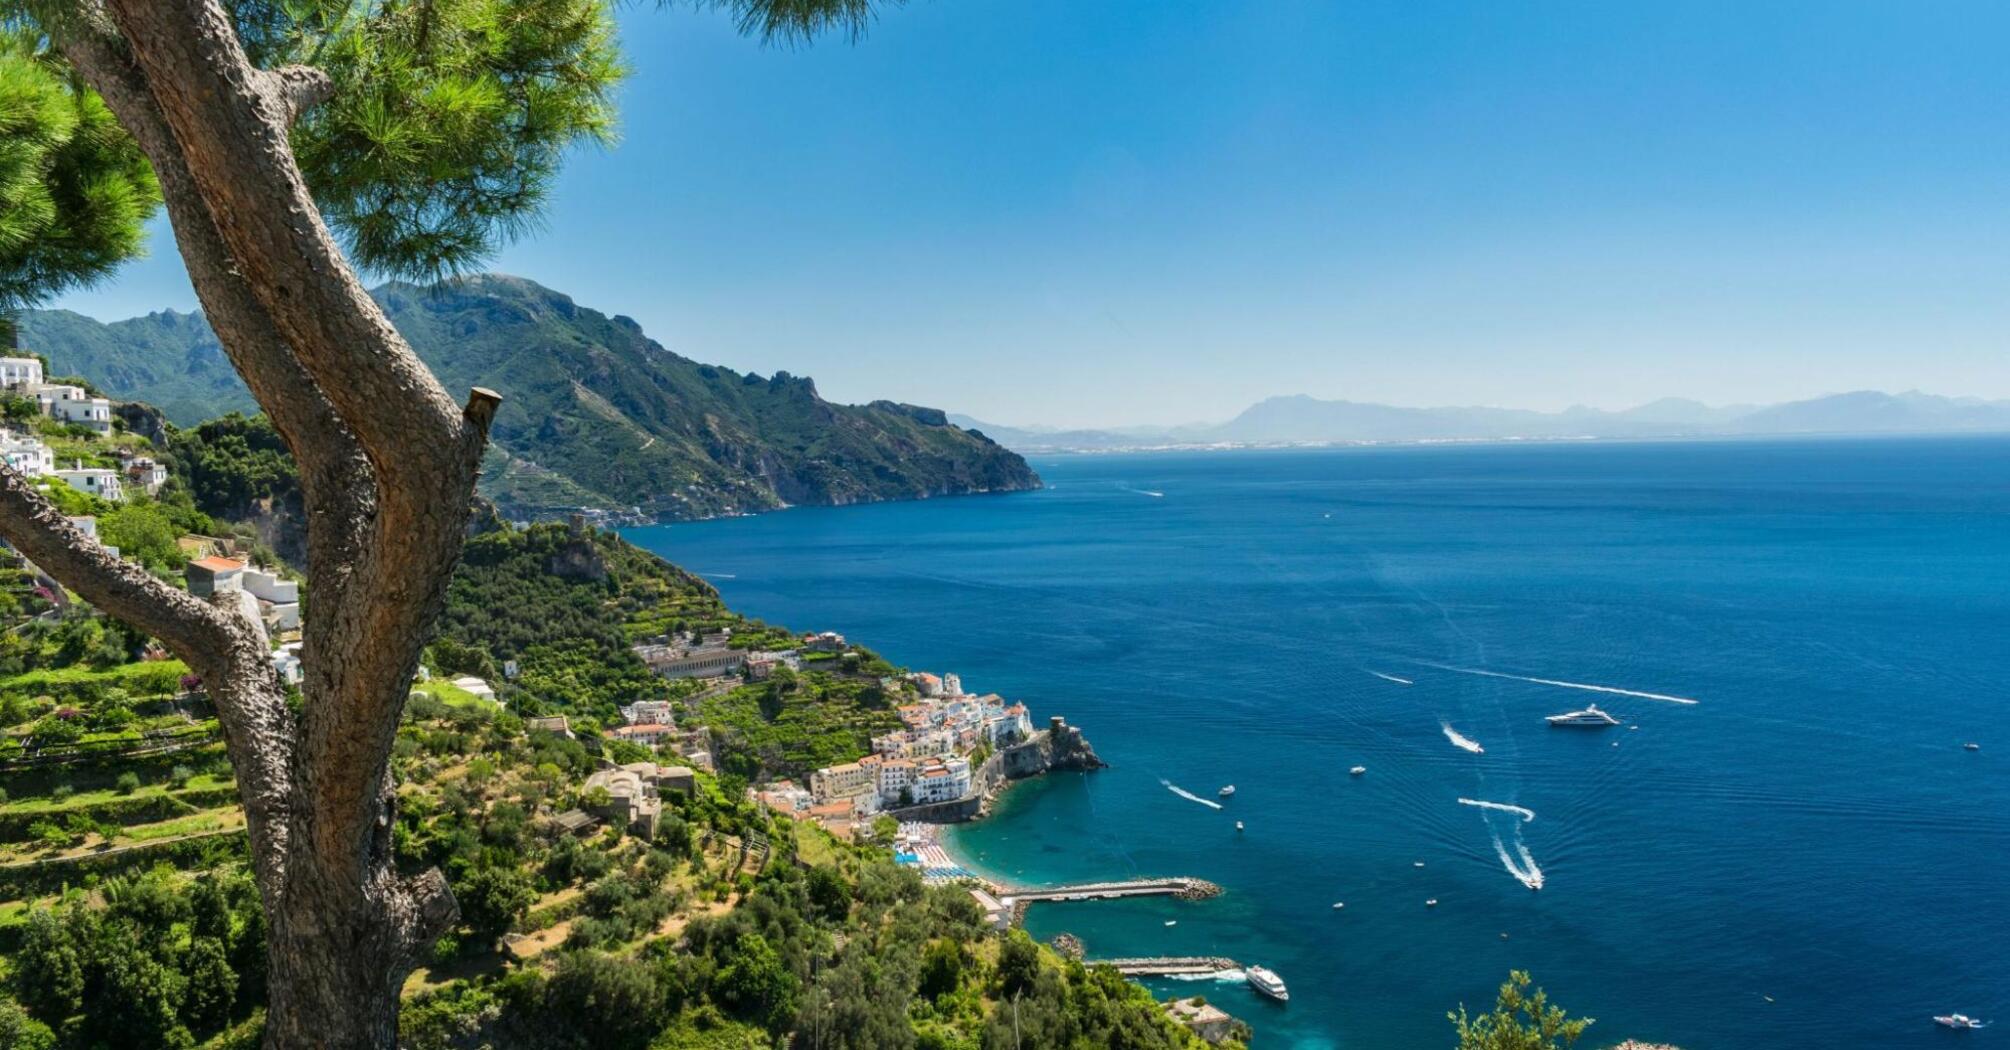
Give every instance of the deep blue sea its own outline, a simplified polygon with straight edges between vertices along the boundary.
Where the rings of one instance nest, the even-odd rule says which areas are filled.
[[[1020,883],[1190,873],[1225,886],[1219,900],[1037,904],[1028,921],[1036,937],[1070,930],[1097,956],[1212,953],[1272,967],[1291,985],[1292,1002],[1277,1007],[1228,982],[1155,986],[1204,994],[1252,1024],[1260,1047],[1449,1047],[1448,1008],[1487,1003],[1510,968],[1525,968],[1570,1011],[1598,1018],[1587,1047],[1646,1037],[1694,1049],[2010,1045],[2010,1029],[1959,1034],[1934,1028],[1929,1015],[1951,1011],[2010,1020],[2010,438],[1439,447],[1035,457],[1044,492],[844,508],[633,530],[630,538],[710,578],[739,610],[804,629],[836,629],[913,668],[945,671],[1081,725],[1113,768],[1017,786],[991,820],[957,829],[952,844],[977,865]],[[1595,702],[1626,723],[1606,730],[1552,730],[1543,718]],[[1227,783],[1238,791],[1219,812],[1174,794],[1167,783],[1211,799]],[[1693,699],[1692,705],[1525,678]],[[1524,807],[1534,820],[1460,799]],[[1455,747],[1446,727],[1485,750]],[[1540,893],[1518,880],[1540,868]]]

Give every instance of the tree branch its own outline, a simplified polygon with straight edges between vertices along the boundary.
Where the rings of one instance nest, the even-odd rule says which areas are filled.
[[[303,659],[310,693],[323,693],[334,661],[319,658],[331,650],[329,629],[343,606],[374,515],[375,489],[371,469],[358,441],[337,416],[334,407],[303,368],[233,264],[141,71],[111,31],[80,29],[60,41],[65,55],[98,93],[148,157],[158,179],[179,250],[208,320],[225,352],[287,444],[300,469],[308,531],[308,568],[314,591],[305,616]]]
[[[275,70],[260,71],[256,78],[266,92],[284,107],[285,121],[289,125],[309,110],[333,97],[335,86],[332,78],[324,70],[308,65],[288,65]]]
[[[0,534],[26,557],[96,607],[160,639],[193,666],[216,665],[232,642],[232,633],[219,610],[151,575],[138,565],[123,560],[74,525],[22,475],[10,467],[0,466]]]
[[[139,66],[230,257],[303,367],[316,381],[367,452],[384,495],[437,496],[469,444],[483,441],[359,283],[322,220],[290,149],[290,108],[268,86],[273,75],[252,67],[220,0],[108,0],[110,13],[126,39],[146,43],[134,49]]]

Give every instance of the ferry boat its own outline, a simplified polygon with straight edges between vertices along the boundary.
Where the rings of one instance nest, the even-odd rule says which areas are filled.
[[[1285,984],[1279,976],[1272,971],[1260,966],[1250,965],[1246,971],[1246,981],[1251,988],[1261,994],[1281,1002],[1288,1002],[1289,994]]]
[[[1219,798],[1227,798],[1232,797],[1236,791],[1235,785],[1228,785],[1221,788],[1217,793]]]
[[[1549,716],[1545,719],[1552,727],[1602,727],[1619,724],[1619,720],[1599,708],[1594,703],[1582,710]]]
[[[1985,1023],[1963,1014],[1956,1013],[1947,1015],[1939,1015],[1934,1017],[1934,1021],[1941,1026],[1956,1029],[1979,1029],[1985,1027]]]

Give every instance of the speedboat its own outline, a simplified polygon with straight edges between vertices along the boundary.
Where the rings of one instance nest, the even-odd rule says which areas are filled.
[[[1963,744],[1963,749],[1970,751],[1979,751],[1980,747],[1979,743],[1973,742],[1968,742]]]
[[[1177,920],[1169,920],[1164,923],[1164,926],[1168,927],[1172,927],[1177,925]]]
[[[1281,1002],[1289,1001],[1289,994],[1285,984],[1277,974],[1263,967],[1252,965],[1246,969],[1246,980],[1250,987],[1261,994]]]
[[[1344,902],[1337,902],[1332,905],[1333,910],[1344,909],[1345,905]]]
[[[1619,720],[1598,708],[1594,703],[1582,710],[1549,716],[1545,719],[1552,727],[1602,727],[1619,724]]]
[[[1235,822],[1235,829],[1239,832],[1244,831],[1244,823],[1239,820]]]
[[[1425,901],[1426,907],[1433,907],[1437,906],[1438,902],[1437,898],[1430,898]]]
[[[1349,773],[1353,776],[1359,776],[1364,774],[1367,770],[1366,766],[1357,765],[1350,768]]]
[[[1218,797],[1223,798],[1227,798],[1232,797],[1236,791],[1235,785],[1228,785],[1219,789],[1217,793]]]
[[[1937,1015],[1932,1019],[1939,1025],[1954,1029],[1979,1029],[1985,1027],[1985,1023],[1963,1014],[1955,1013],[1947,1015]]]

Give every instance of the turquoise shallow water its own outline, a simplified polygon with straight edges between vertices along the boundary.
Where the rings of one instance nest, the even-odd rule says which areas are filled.
[[[711,578],[738,609],[785,623],[843,631],[914,667],[944,670],[1083,725],[1113,769],[1016,787],[993,819],[957,830],[954,845],[979,866],[1026,883],[1145,874],[1199,874],[1227,887],[1214,902],[1090,902],[1036,906],[1028,922],[1036,936],[1071,930],[1097,955],[1214,953],[1273,967],[1292,985],[1293,1002],[1278,1008],[1231,984],[1160,984],[1161,992],[1197,990],[1253,1023],[1261,1046],[1447,1046],[1446,1009],[1485,1001],[1510,967],[1526,967],[1572,1011],[1596,1016],[1594,1047],[1632,1035],[1709,1048],[1941,1046],[1997,1036],[1935,1030],[1928,1016],[1950,1010],[2010,1019],[2010,732],[2004,671],[2010,638],[2010,440],[1993,438],[1385,449],[1038,458],[1046,492],[790,513],[630,532],[630,537]],[[1552,731],[1542,716],[1597,702],[1639,730]],[[1466,673],[1470,669],[1696,699],[1693,705]],[[1179,798],[1161,780],[1209,797],[1229,782],[1239,791],[1221,812]],[[1460,797],[1527,807],[1537,818],[1461,805]],[[1544,876],[1539,894],[1520,883],[1502,857]],[[1452,745],[1444,724],[1486,749],[1475,755]]]

